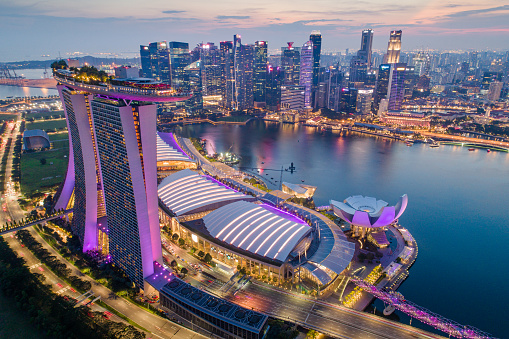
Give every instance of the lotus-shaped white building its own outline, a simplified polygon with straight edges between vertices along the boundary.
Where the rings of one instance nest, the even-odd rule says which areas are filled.
[[[371,197],[366,197],[359,195],[348,197],[344,202],[340,202],[332,200],[330,202],[331,207],[337,216],[353,225],[368,228],[377,228],[389,225],[401,216],[405,210],[408,202],[408,198],[406,194],[403,194],[395,206],[388,206],[388,202]]]

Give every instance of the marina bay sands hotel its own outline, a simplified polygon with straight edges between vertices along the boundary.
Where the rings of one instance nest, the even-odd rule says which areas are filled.
[[[162,264],[162,255],[158,213],[156,146],[156,102],[182,101],[188,99],[192,94],[175,91],[169,86],[150,79],[117,79],[104,83],[89,81],[81,83],[73,72],[66,70],[54,70],[54,76],[58,83],[57,87],[63,104],[69,133],[70,152],[67,174],[55,207],[57,209],[73,206],[73,232],[79,236],[85,251],[101,248],[107,250],[113,262],[121,268],[138,287],[143,288],[145,278],[153,274],[155,261]]]

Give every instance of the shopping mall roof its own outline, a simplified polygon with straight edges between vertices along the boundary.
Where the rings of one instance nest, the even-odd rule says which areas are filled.
[[[170,175],[161,182],[158,187],[158,191],[159,199],[174,213],[178,216],[196,213],[218,208],[228,203],[240,200],[254,200],[255,198],[238,192],[223,185],[209,177],[200,175],[188,169],[186,169]]]
[[[205,216],[203,220],[206,228],[213,237],[243,250],[269,258],[284,262],[294,247],[298,245],[301,240],[311,232],[311,228],[306,224],[297,222],[295,219],[287,218],[282,214],[277,214],[264,207],[253,203],[243,201],[239,201],[220,208]]]
[[[157,162],[164,161],[187,161],[191,162],[192,161],[178,146],[173,138],[173,133],[167,133],[157,132]]]

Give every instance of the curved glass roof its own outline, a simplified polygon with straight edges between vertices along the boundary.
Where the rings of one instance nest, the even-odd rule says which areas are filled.
[[[221,185],[208,177],[202,176],[188,169],[173,174],[167,177],[159,184],[158,189],[159,199],[172,211],[178,216],[189,213],[207,206],[220,203],[238,200],[254,199]]]
[[[212,236],[222,241],[239,248],[262,256],[284,262],[294,247],[311,231],[311,227],[306,224],[299,223],[276,214],[261,206],[256,204],[244,201],[239,201],[217,209],[203,218],[205,226]]]
[[[306,209],[293,203],[284,202],[284,206],[290,211],[296,212],[311,221],[319,230],[320,240],[318,247],[308,258],[308,262],[326,267],[328,269],[338,274],[347,268],[353,257],[355,249],[355,244],[348,241],[342,230],[326,217],[315,211]]]
[[[173,147],[167,142],[162,138],[160,133],[157,133],[156,139],[157,155],[157,161],[192,161],[188,156]]]

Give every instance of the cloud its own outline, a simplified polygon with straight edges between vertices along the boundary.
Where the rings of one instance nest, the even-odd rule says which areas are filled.
[[[167,14],[175,14],[187,12],[183,10],[164,10],[166,11],[162,11],[162,13]]]
[[[252,18],[249,16],[237,16],[231,15],[233,16],[218,15],[220,16],[216,16],[216,19],[221,20],[227,20],[231,19],[244,20]]]
[[[483,13],[487,13],[494,12],[509,10],[509,5],[503,5],[505,6],[501,6],[489,8],[474,10],[461,11],[447,15],[447,17],[451,18],[456,17],[465,17]]]

